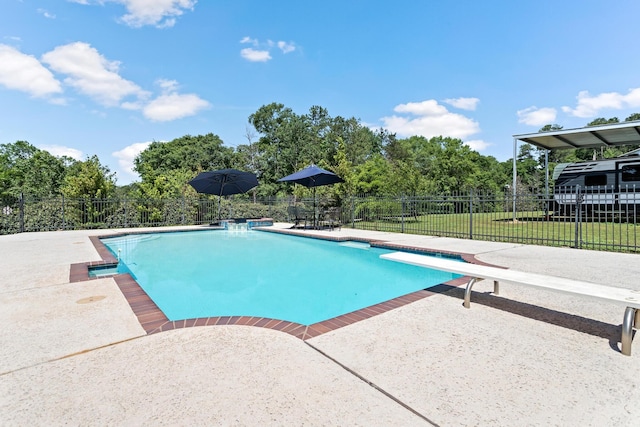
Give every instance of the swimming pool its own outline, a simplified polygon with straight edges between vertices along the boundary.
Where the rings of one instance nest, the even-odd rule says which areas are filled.
[[[334,242],[251,230],[240,233],[221,230],[165,233],[135,235],[101,239],[120,261],[118,268],[119,272],[129,272],[170,320],[220,316],[251,316],[277,319],[309,325],[442,283],[460,276],[453,274],[379,259],[380,255],[392,251],[373,247],[361,242]]]

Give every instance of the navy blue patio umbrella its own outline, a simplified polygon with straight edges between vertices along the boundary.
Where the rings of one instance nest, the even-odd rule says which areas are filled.
[[[308,188],[313,188],[314,225],[315,223],[315,214],[316,198],[315,187],[320,186],[344,182],[343,179],[334,173],[312,164],[312,165],[292,174],[279,179],[278,182],[291,182],[303,185]]]
[[[188,182],[198,193],[217,195],[219,196],[219,202],[218,219],[220,219],[221,209],[221,197],[223,196],[244,193],[249,190],[258,185],[257,177],[254,173],[231,169],[224,169],[214,171],[202,172]]]

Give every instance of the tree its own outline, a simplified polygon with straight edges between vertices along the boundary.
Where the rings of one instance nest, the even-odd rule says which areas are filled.
[[[434,138],[430,139],[420,136],[412,136],[406,140],[414,154],[414,158],[416,166],[420,173],[428,177],[433,166],[435,161],[441,152],[442,148],[440,143],[440,139]]]
[[[353,163],[348,158],[346,150],[346,145],[341,138],[338,141],[338,149],[336,155],[336,161],[337,165],[334,172],[345,181],[339,186],[331,186],[335,188],[334,194],[337,196],[335,198],[341,200],[356,193],[356,177]]]
[[[415,150],[410,140],[404,139],[396,139],[394,134],[384,147],[385,158],[392,163],[396,162],[415,163]]]
[[[144,180],[138,184],[136,191],[134,195],[141,198],[160,199],[177,198],[188,195],[196,198],[197,192],[188,183],[194,176],[192,171],[183,169],[177,169],[166,171],[156,175],[153,179]]]
[[[97,156],[88,157],[85,161],[77,161],[69,167],[60,190],[66,197],[73,198],[83,198],[94,199],[112,197],[115,193],[115,173],[111,173],[109,168],[101,164]]]
[[[260,181],[261,177],[261,158],[257,146],[254,142],[255,136],[255,130],[251,127],[248,124],[245,129],[245,137],[247,140],[247,145],[238,145],[236,148],[236,157],[235,167],[238,169],[254,173]],[[260,190],[264,191],[266,189],[255,187],[250,191],[252,192],[254,203]]]
[[[517,174],[523,184],[527,186],[531,190],[535,190],[542,187],[544,180],[542,167],[536,157],[535,148],[529,144],[522,144],[520,147],[517,158],[516,166]]]
[[[0,144],[0,195],[9,195],[17,197],[21,194],[38,197],[45,197],[59,194],[61,185],[66,172],[66,165],[72,159],[55,157],[48,152],[37,148],[25,141],[18,141],[12,144]]]
[[[362,125],[355,118],[331,117],[325,108],[318,106],[312,106],[307,114],[298,115],[282,104],[274,103],[263,106],[249,117],[249,121],[260,135],[257,145],[257,156],[260,160],[260,174],[261,190],[268,187],[272,194],[283,188],[276,183],[278,179],[313,163],[332,170],[336,169],[340,162],[348,162],[354,166],[362,165],[374,156],[382,152],[382,147],[396,137],[385,131],[374,132]]]
[[[385,157],[389,164],[389,174],[385,180],[385,193],[394,195],[399,194],[410,195],[414,195],[421,191],[427,190],[427,180],[424,176],[417,159],[418,154],[422,145],[421,143],[428,140],[422,137],[415,137],[407,139],[396,139],[395,135],[390,135],[384,147]]]
[[[493,156],[485,156],[475,153],[475,158],[474,162],[477,166],[477,172],[474,174],[475,190],[496,194],[502,191],[505,187],[511,183],[512,162],[505,162],[508,166],[507,168]]]
[[[390,195],[409,195],[414,196],[426,189],[426,180],[419,172],[414,163],[403,161],[390,162],[389,169],[389,173],[385,180],[384,193]]]
[[[383,144],[388,137],[388,132],[382,130],[375,133],[367,127],[361,125],[359,121],[353,117],[348,119],[338,116],[332,120],[331,129],[330,133],[327,137],[332,141],[341,141],[344,145],[344,154],[349,162],[354,165],[360,165],[373,156],[381,153]]]
[[[355,167],[355,181],[354,185],[356,194],[381,195],[386,187],[386,179],[389,175],[389,165],[388,163],[381,154],[375,154],[362,164]]]
[[[256,136],[253,128],[247,125],[245,129],[245,137],[247,141],[247,145],[239,145],[236,148],[237,159],[237,164],[240,169],[259,174],[260,170],[260,156],[256,145],[254,142]]]
[[[466,145],[460,139],[440,136],[431,138],[430,143],[437,144],[438,149],[428,172],[427,176],[435,190],[441,193],[453,193],[470,190],[476,188],[475,178],[479,172],[477,164],[474,161],[474,156],[471,149]]]
[[[297,115],[289,108],[285,108],[283,104],[273,103],[261,107],[253,114],[249,116],[249,122],[261,135],[257,143],[258,149],[262,158],[262,177],[264,181],[274,183],[280,178],[292,173],[311,162],[319,160],[310,158],[305,146],[309,142],[306,119]]]
[[[633,121],[637,121],[640,120],[640,113],[633,113],[625,119],[625,122]]]
[[[152,182],[158,176],[174,170],[187,170],[192,172],[193,176],[202,171],[220,169],[232,167],[235,161],[235,154],[233,148],[223,146],[222,140],[216,135],[210,134],[193,136],[187,135],[168,142],[153,142],[134,159],[134,170],[139,173],[142,181]]]
[[[549,132],[554,131],[561,130],[564,128],[563,127],[557,124],[548,124],[540,128],[538,132]]]
[[[309,111],[308,115],[302,117],[308,122],[307,139],[303,145],[303,157],[309,159],[314,163],[320,164],[324,161],[332,165],[337,149],[337,142],[332,136],[331,130],[332,120],[326,109],[319,106],[312,106]]]
[[[588,127],[603,125],[615,123],[619,123],[619,119],[617,117],[613,117],[608,119],[601,117],[593,120],[586,125]]]

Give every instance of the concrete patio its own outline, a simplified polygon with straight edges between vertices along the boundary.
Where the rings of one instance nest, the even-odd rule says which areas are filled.
[[[500,296],[492,295],[493,283],[476,283],[470,310],[462,308],[462,290],[454,288],[305,341],[275,330],[238,325],[192,327],[147,335],[112,277],[70,284],[70,264],[100,260],[88,237],[124,230],[93,230],[32,233],[0,236],[0,352],[0,425],[339,425],[388,426],[431,425],[454,426],[487,425],[604,425],[633,426],[640,420],[640,344],[634,343],[631,358],[619,353],[620,328],[624,309],[579,297],[502,284]],[[636,255],[343,229],[339,231],[308,231],[304,233],[374,239],[406,246],[472,254],[480,261],[524,271],[548,274],[639,290],[640,264]]]

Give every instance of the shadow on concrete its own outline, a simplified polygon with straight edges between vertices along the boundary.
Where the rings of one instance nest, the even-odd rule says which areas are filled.
[[[472,292],[471,305],[479,304],[535,320],[587,334],[608,340],[611,348],[620,353],[620,343],[622,324],[614,325],[584,317],[554,310],[535,305],[503,298],[490,292]],[[431,292],[445,295],[464,300],[464,287],[459,287],[443,284],[426,289]],[[621,318],[623,313],[621,309]]]

